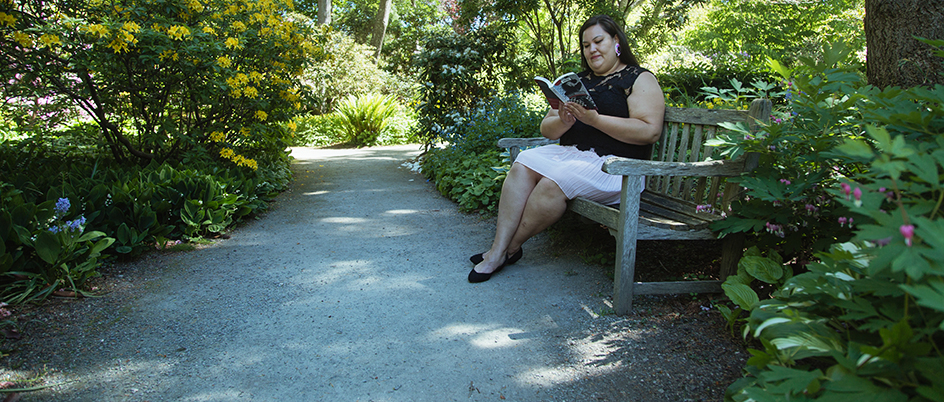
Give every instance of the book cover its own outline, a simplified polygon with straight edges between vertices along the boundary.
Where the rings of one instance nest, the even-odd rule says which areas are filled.
[[[578,76],[574,73],[567,73],[557,78],[553,83],[549,80],[543,77],[534,77],[535,80],[550,105],[554,109],[559,109],[561,102],[575,102],[588,109],[596,110],[598,109],[589,92]]]

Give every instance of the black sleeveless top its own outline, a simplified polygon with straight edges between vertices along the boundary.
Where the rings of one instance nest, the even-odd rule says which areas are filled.
[[[627,98],[631,93],[633,85],[640,74],[649,71],[641,67],[635,66],[629,66],[607,76],[598,76],[587,70],[577,74],[587,87],[592,98],[597,105],[599,114],[626,118],[629,117]],[[650,160],[652,152],[652,145],[635,145],[619,141],[597,129],[578,121],[560,137],[560,145],[572,145],[581,150],[592,150],[600,156],[612,155],[637,159]]]

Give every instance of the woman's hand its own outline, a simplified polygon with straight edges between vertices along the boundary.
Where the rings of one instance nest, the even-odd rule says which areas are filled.
[[[599,114],[596,110],[588,109],[577,103],[573,102],[565,102],[562,107],[561,115],[567,115],[590,126],[594,126]]]

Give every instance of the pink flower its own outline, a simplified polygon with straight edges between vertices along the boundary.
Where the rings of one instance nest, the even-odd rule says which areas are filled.
[[[848,218],[844,217],[840,217],[838,218],[838,222],[842,228],[843,228],[848,221]]]
[[[853,196],[857,201],[861,200],[862,192],[862,190],[858,187],[856,187],[853,191]]]
[[[791,183],[791,181],[786,179],[780,179],[780,182],[786,184],[786,185],[790,185]]]
[[[845,183],[840,183],[841,186],[843,194],[848,198],[851,192],[851,187],[849,184]]]
[[[914,235],[914,229],[915,229],[914,225],[902,225],[900,228],[900,233],[904,236],[906,245],[910,247],[912,244],[912,239]]]

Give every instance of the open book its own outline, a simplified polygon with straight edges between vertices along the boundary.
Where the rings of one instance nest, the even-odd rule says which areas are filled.
[[[553,83],[544,77],[535,77],[534,79],[544,94],[553,109],[559,109],[560,102],[566,102],[571,101],[577,103],[586,108],[596,110],[597,107],[586,88],[578,76],[574,73],[567,73],[557,78]]]

